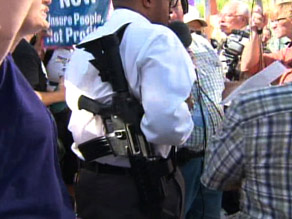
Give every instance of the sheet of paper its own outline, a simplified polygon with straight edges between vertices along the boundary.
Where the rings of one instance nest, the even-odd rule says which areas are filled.
[[[270,65],[265,68],[261,71],[256,74],[245,81],[227,96],[222,102],[223,105],[227,105],[241,93],[241,92],[246,91],[252,89],[266,87],[270,85],[271,83],[288,70],[280,61],[275,61]]]

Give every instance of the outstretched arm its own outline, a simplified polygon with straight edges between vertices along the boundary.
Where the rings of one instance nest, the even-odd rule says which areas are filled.
[[[0,66],[2,63],[3,59],[7,54],[9,52],[14,40],[16,35],[20,28],[31,6],[32,0],[0,0]]]

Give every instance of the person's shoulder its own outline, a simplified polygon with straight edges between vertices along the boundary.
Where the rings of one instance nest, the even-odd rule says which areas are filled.
[[[261,101],[267,101],[273,99],[282,98],[283,96],[290,95],[288,96],[292,95],[292,85],[290,82],[289,84],[278,86],[280,85],[267,87],[262,88],[258,88],[244,93],[246,95],[242,95],[239,99],[244,102],[248,102]],[[291,104],[292,106],[292,101]]]
[[[135,35],[136,39],[139,40],[149,37],[151,35],[169,35],[173,36],[174,34],[168,27],[158,24],[154,24],[150,22],[150,21],[140,14],[134,11],[127,9],[116,9],[113,13],[109,20],[102,26],[98,27],[98,29],[94,31],[85,37],[82,41],[82,43],[90,41],[114,33],[124,26],[124,25],[128,24],[125,30],[125,34],[123,35],[128,35],[129,32],[131,35]]]
[[[191,35],[193,40],[204,42],[209,42],[206,38],[196,33],[192,33]]]
[[[193,43],[194,43],[199,47],[204,47],[208,50],[212,50],[213,51],[214,49],[211,44],[209,40],[203,36],[200,35],[195,33],[192,33],[191,37],[192,36]]]
[[[166,26],[161,24],[155,23],[153,23],[140,13],[127,9],[120,9],[115,11],[112,17],[109,21],[110,25],[108,26],[121,26],[120,24],[124,23],[128,23],[130,24],[128,28],[130,30],[134,30],[138,32],[144,32],[145,34],[149,34],[154,33],[158,35],[163,34],[172,34],[172,31]]]
[[[150,36],[157,37],[162,37],[164,36],[170,38],[177,38],[174,32],[171,30],[166,26],[160,24],[146,23],[145,22],[142,26],[141,24],[137,22],[134,22],[129,25],[129,33],[135,34],[137,36],[146,38]]]
[[[167,27],[162,25],[156,24],[146,23],[146,22],[142,25],[136,22],[132,22],[128,27],[125,33],[121,44],[121,48],[127,47],[126,51],[140,51],[139,54],[144,54],[144,52],[148,53],[152,53],[153,51],[164,50],[173,51],[177,51],[179,46],[183,47],[180,41],[174,32]]]
[[[292,83],[284,85],[278,86],[274,86],[251,90],[243,93],[234,101],[232,105],[234,105],[233,109],[235,109],[242,114],[246,121],[253,119],[257,119],[260,117],[269,116],[278,113],[292,112],[292,104],[291,100],[292,96]]]
[[[27,54],[25,55],[35,56],[37,54],[32,45],[24,39],[22,39],[16,47],[13,53],[13,57],[18,56],[16,55],[20,55]]]

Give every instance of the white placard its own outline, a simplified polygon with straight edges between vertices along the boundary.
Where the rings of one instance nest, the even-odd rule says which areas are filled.
[[[270,65],[265,68],[264,69],[253,76],[249,78],[245,81],[226,97],[220,104],[227,105],[241,93],[241,92],[257,88],[267,87],[268,86],[279,77],[288,70],[280,61],[275,61]]]

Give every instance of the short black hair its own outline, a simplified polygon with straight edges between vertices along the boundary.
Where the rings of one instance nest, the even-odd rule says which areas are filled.
[[[188,12],[188,0],[181,0],[182,10],[183,8],[183,14],[189,13]]]

